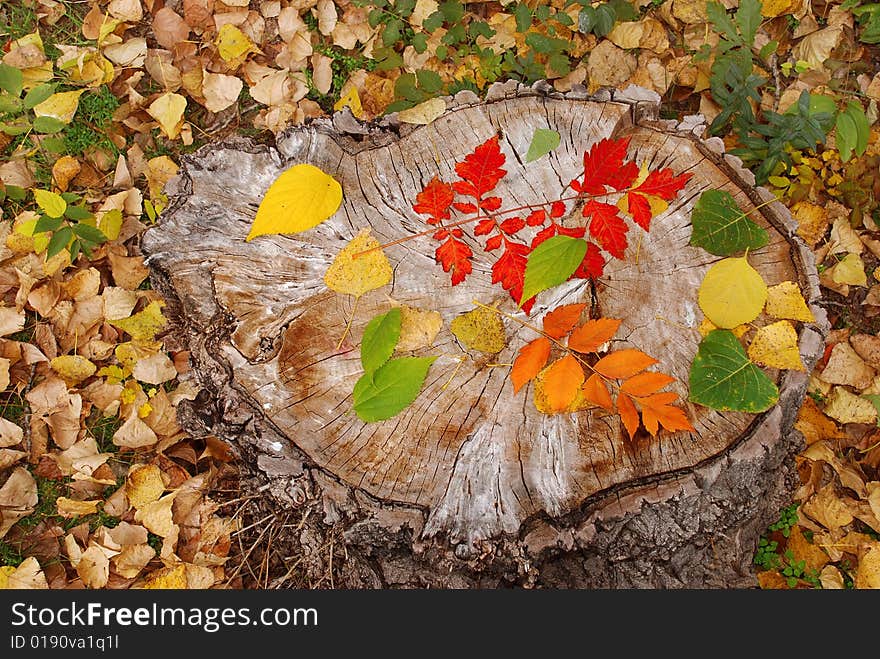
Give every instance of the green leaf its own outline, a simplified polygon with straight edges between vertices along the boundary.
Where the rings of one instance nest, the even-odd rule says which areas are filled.
[[[23,187],[11,185],[6,184],[6,196],[10,199],[14,201],[24,201],[26,197],[27,190]]]
[[[837,110],[836,102],[831,97],[819,94],[809,94],[809,112],[810,116],[822,113],[834,114]],[[785,112],[789,114],[796,114],[797,108],[793,105]]]
[[[4,93],[0,95],[0,114],[16,114],[21,113],[24,109],[22,100],[17,97]]]
[[[639,11],[631,3],[626,0],[609,0],[608,4],[615,12],[617,20],[626,22],[639,20],[640,15]]]
[[[587,250],[587,242],[581,239],[558,235],[550,238],[539,245],[529,254],[525,270],[523,291],[520,301],[520,306],[542,291],[558,285],[566,281],[575,271],[582,262]]]
[[[534,132],[533,137],[525,157],[525,162],[530,162],[539,158],[545,155],[559,146],[560,142],[560,134],[554,130],[541,128],[537,128]]]
[[[690,401],[721,411],[737,411],[757,413],[767,410],[778,401],[779,393],[777,387],[763,371],[751,362],[739,341],[731,331],[718,329],[710,332],[701,342],[691,366],[689,377]]]
[[[759,59],[765,60],[771,55],[776,52],[779,46],[779,42],[776,40],[771,40],[762,47],[759,52]]]
[[[386,313],[375,316],[369,322],[364,330],[361,345],[361,361],[365,373],[372,373],[386,363],[391,356],[399,340],[402,318],[401,309],[393,308]]]
[[[47,246],[46,258],[50,259],[66,247],[73,237],[73,230],[68,226],[66,226],[53,233],[53,234]]]
[[[90,219],[95,216],[82,206],[68,205],[64,215],[69,219],[77,221]]]
[[[56,85],[51,84],[42,84],[34,87],[24,96],[24,108],[30,110],[50,97],[54,93]]]
[[[41,215],[34,227],[34,233],[50,231],[56,231],[63,225],[63,218],[54,218],[47,215]]]
[[[859,103],[852,101],[848,101],[844,114],[850,116],[854,122],[857,134],[854,150],[855,154],[859,156],[863,155],[866,149],[868,143],[870,132],[870,127],[868,120],[862,107]]]
[[[401,20],[391,20],[386,25],[382,33],[382,41],[385,46],[389,46],[396,43],[400,38],[400,31],[403,24]]]
[[[34,119],[33,127],[36,132],[46,134],[51,134],[59,132],[65,128],[66,124],[63,122],[53,117],[45,116],[39,116]]]
[[[0,122],[0,131],[8,135],[13,136],[19,135],[31,130],[32,127],[29,121],[23,118],[19,118],[10,123]]]
[[[458,23],[463,18],[464,12],[464,8],[463,3],[457,0],[447,0],[439,5],[439,9],[448,23]]]
[[[430,33],[435,31],[443,26],[444,18],[442,11],[437,10],[424,19],[422,25],[423,29]]]
[[[440,91],[442,89],[443,83],[440,76],[437,72],[429,70],[417,70],[416,75],[419,88],[428,93],[433,94]]]
[[[48,190],[40,189],[34,189],[34,198],[39,208],[45,212],[49,217],[56,218],[62,217],[67,207],[67,202],[59,195]]]
[[[739,207],[730,192],[718,190],[707,190],[701,194],[693,210],[692,219],[693,230],[690,241],[691,245],[701,247],[713,255],[729,256],[747,249],[752,250],[758,249],[768,244],[769,240],[768,232],[750,219]]]
[[[740,0],[738,9],[735,15],[735,19],[744,43],[749,46],[753,46],[758,26],[761,24],[762,19],[761,12],[762,4],[761,0]]]
[[[605,36],[611,32],[617,19],[616,13],[613,7],[609,4],[603,4],[598,7],[596,11],[596,24],[593,29],[593,33],[600,38]]]
[[[412,42],[413,47],[416,53],[420,54],[424,53],[427,49],[427,35],[423,33],[418,33],[413,35]]]
[[[597,18],[597,11],[591,6],[586,6],[579,12],[578,19],[578,31],[583,34],[587,34],[592,31],[596,24]]]
[[[102,231],[95,227],[83,223],[79,223],[73,226],[73,232],[80,238],[91,243],[98,244],[106,242],[107,238]]]
[[[847,162],[851,157],[856,145],[858,138],[858,131],[855,122],[851,116],[845,112],[842,112],[837,115],[835,127],[835,132],[837,149],[843,162]]]
[[[726,8],[720,3],[713,0],[706,3],[707,16],[712,24],[718,32],[730,42],[736,44],[742,44],[742,39],[736,26],[727,13]]]
[[[4,90],[15,97],[20,96],[23,85],[23,75],[21,70],[0,62],[0,89]]]
[[[355,385],[353,392],[354,410],[360,419],[366,422],[373,422],[392,418],[409,406],[417,397],[427,376],[428,370],[437,357],[403,357],[388,361],[373,373],[365,373]]]

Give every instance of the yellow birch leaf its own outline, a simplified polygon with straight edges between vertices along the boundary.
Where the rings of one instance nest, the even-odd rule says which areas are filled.
[[[706,274],[698,292],[698,302],[706,317],[718,327],[730,329],[742,324],[751,322],[761,313],[767,298],[767,287],[760,274],[750,265],[745,257],[734,257],[721,260],[712,266]]]
[[[172,92],[168,92],[156,98],[147,109],[148,114],[154,118],[159,124],[162,131],[169,139],[173,140],[177,138],[180,133],[183,123],[183,118],[187,103],[186,98],[178,94]]]
[[[765,305],[765,311],[769,316],[779,319],[787,319],[805,322],[814,322],[815,318],[804,299],[797,284],[792,281],[784,281],[779,284],[768,288],[767,293],[767,301]]]
[[[120,209],[112,209],[100,215],[98,222],[98,227],[107,238],[111,241],[116,240],[119,236],[123,220],[123,216]]]
[[[166,589],[181,590],[187,588],[186,571],[185,564],[181,563],[174,567],[162,568],[152,573],[142,586],[143,589]]]
[[[285,171],[272,183],[261,202],[249,233],[245,240],[249,241],[258,236],[267,234],[300,233],[316,226],[333,215],[338,209],[342,201],[342,188],[334,178],[315,166],[308,164],[297,164]]]
[[[402,122],[423,125],[427,125],[431,123],[443,114],[446,110],[446,102],[441,98],[432,98],[416,105],[416,106],[398,112],[398,119]]]
[[[781,320],[775,323],[759,328],[748,348],[748,355],[751,361],[773,368],[804,371],[805,367],[802,363],[798,347],[798,338],[794,326],[787,320]]]
[[[434,341],[442,326],[443,322],[442,317],[439,312],[431,310],[422,310],[405,305],[401,305],[401,326],[400,335],[395,351],[400,352],[413,351],[432,346]]]
[[[50,191],[41,189],[36,189],[33,191],[35,200],[39,208],[45,212],[50,218],[58,218],[62,217],[67,207],[66,201],[59,195]],[[26,227],[22,224],[21,231],[26,231]],[[35,224],[30,230],[32,236]]]
[[[345,107],[349,107],[353,115],[359,119],[363,119],[365,115],[357,88],[352,84],[346,93],[342,95],[333,107],[334,111],[340,111]]]
[[[324,275],[324,282],[330,289],[340,293],[359,297],[367,292],[381,287],[389,283],[392,277],[392,268],[383,251],[377,247],[381,244],[372,236],[369,228],[363,228],[338,254]],[[359,256],[354,256],[366,250],[374,250]]]
[[[229,64],[234,64],[241,61],[245,57],[247,53],[254,49],[254,44],[240,29],[230,23],[226,23],[220,29],[215,40],[215,44],[221,57],[225,61]]]
[[[861,258],[857,254],[849,253],[829,270],[832,281],[839,284],[847,284],[861,286],[867,286],[867,279]]]
[[[154,464],[133,466],[126,479],[125,490],[128,499],[134,509],[139,509],[159,499],[166,489],[159,467]]]
[[[153,340],[157,332],[164,328],[167,322],[161,310],[164,302],[155,300],[141,311],[125,319],[107,320],[111,325],[129,334],[133,340],[142,341]]]
[[[53,358],[50,362],[51,368],[62,377],[69,386],[75,386],[95,373],[97,369],[96,365],[86,358],[79,355],[63,355]]]
[[[450,325],[450,329],[455,336],[469,348],[490,354],[498,353],[506,346],[506,334],[504,326],[498,314],[491,310],[484,307],[479,307],[453,319]]]
[[[36,116],[45,116],[50,117],[67,124],[72,120],[77,110],[79,98],[85,90],[80,88],[80,90],[55,93],[44,101],[34,106],[33,110]]]

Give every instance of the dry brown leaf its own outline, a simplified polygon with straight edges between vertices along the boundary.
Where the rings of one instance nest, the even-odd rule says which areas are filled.
[[[151,103],[147,111],[158,123],[160,128],[165,136],[172,140],[176,139],[180,134],[184,120],[184,114],[187,102],[185,97],[172,92],[166,92]]]
[[[790,534],[787,543],[787,549],[791,550],[793,554],[793,560],[799,562],[804,560],[806,571],[820,571],[830,560],[828,554],[819,547],[811,543],[807,540],[799,526],[796,524],[790,528]]]
[[[22,561],[16,568],[0,568],[0,589],[29,590],[49,588],[45,575],[37,559],[33,556],[29,556]]]
[[[157,42],[164,48],[173,49],[175,46],[188,39],[190,32],[190,27],[182,17],[169,7],[165,6],[155,14],[152,25],[152,30]]]
[[[158,438],[153,430],[139,418],[137,409],[133,407],[126,420],[114,434],[112,440],[114,445],[127,448],[141,448],[154,445],[158,440]]]
[[[845,584],[843,576],[839,569],[833,565],[826,565],[820,573],[819,578],[821,585],[824,590],[839,589],[845,589]]]
[[[172,505],[176,496],[177,492],[173,492],[157,500],[145,504],[140,508],[136,510],[134,517],[135,521],[142,523],[149,531],[161,537],[166,538],[176,531],[177,525],[173,522],[172,509]]]
[[[177,377],[177,371],[169,357],[163,352],[159,352],[137,361],[132,370],[132,374],[138,381],[150,384],[158,385],[172,380]]]
[[[83,552],[76,565],[76,570],[86,587],[94,589],[101,589],[106,586],[109,576],[109,558],[106,550],[95,544],[92,544]]]
[[[843,387],[838,386],[833,388],[824,408],[825,414],[841,423],[855,423],[872,424],[877,422],[877,411],[873,404],[867,399],[854,395]]]
[[[0,336],[6,336],[20,331],[24,328],[26,319],[25,312],[17,310],[13,307],[0,306]]]
[[[798,223],[798,227],[797,231],[798,235],[804,239],[810,247],[815,247],[826,234],[830,221],[827,210],[823,206],[806,201],[802,201],[794,204],[791,209],[794,216]]]
[[[830,531],[835,532],[851,523],[854,518],[846,505],[837,494],[833,483],[829,483],[823,487],[812,497],[801,505],[801,511]]]
[[[430,310],[424,310],[404,305],[393,304],[401,308],[401,326],[400,337],[396,347],[397,352],[413,351],[432,346],[434,341],[442,326],[443,322],[441,313]]]
[[[854,587],[857,589],[880,589],[880,542],[874,541],[864,546],[860,552],[858,566],[854,580]]]
[[[70,182],[81,171],[81,165],[77,159],[69,155],[64,155],[55,162],[52,168],[52,174],[55,184],[62,192],[67,190]]]
[[[102,500],[99,499],[83,501],[71,499],[66,497],[58,497],[56,501],[57,512],[61,517],[70,518],[97,513],[98,507]]]
[[[814,68],[821,68],[825,61],[831,57],[832,53],[839,45],[844,35],[844,28],[840,26],[829,26],[805,36],[792,50],[792,57],[796,60],[806,61]]]
[[[632,54],[617,47],[609,41],[603,40],[590,52],[587,63],[587,71],[589,75],[589,88],[592,92],[601,87],[616,87],[627,81],[637,71],[637,60]]]
[[[155,550],[150,546],[145,543],[125,546],[120,553],[112,558],[113,568],[116,573],[125,578],[129,579],[137,577],[140,573],[156,555]]]
[[[38,501],[37,485],[31,473],[24,467],[16,467],[12,473],[0,489],[0,538],[4,537],[11,527],[20,519],[30,514],[33,510]]]
[[[332,64],[333,60],[329,56],[319,53],[314,53],[311,58],[312,72],[312,80],[316,90],[320,93],[326,95],[331,89],[333,77]]]
[[[862,253],[864,245],[858,234],[852,227],[848,217],[837,217],[833,222],[828,250],[828,254],[839,254],[845,252],[851,254],[858,255]]]
[[[139,509],[159,499],[165,490],[165,485],[160,468],[152,463],[148,465],[136,465],[131,468],[127,477],[125,488],[128,500],[135,509]]]
[[[318,21],[318,31],[323,35],[328,36],[332,34],[338,20],[336,8],[333,0],[318,0],[315,13]]]
[[[160,569],[150,574],[148,578],[141,587],[144,589],[175,589],[179,590],[187,588],[186,567],[182,563],[175,566]]]
[[[18,445],[22,440],[24,435],[22,428],[8,419],[0,418],[0,447],[6,447]]]
[[[876,373],[857,353],[847,341],[841,341],[834,345],[826,366],[820,374],[823,381],[833,384],[851,386],[862,391],[871,385]]]
[[[205,72],[203,77],[202,90],[205,100],[205,107],[210,111],[215,113],[220,112],[234,105],[237,101],[243,86],[243,82],[240,78],[230,75]]]

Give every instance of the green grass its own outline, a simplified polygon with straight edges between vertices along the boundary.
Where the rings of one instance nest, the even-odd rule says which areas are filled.
[[[119,150],[110,139],[106,137],[105,129],[111,123],[113,115],[119,106],[119,101],[105,84],[94,90],[87,91],[80,97],[77,112],[71,124],[65,129],[64,134],[65,147],[71,155],[80,155],[93,147],[108,149],[115,156],[119,154]]]
[[[22,563],[25,557],[21,554],[20,549],[11,544],[4,541],[0,541],[0,566],[7,566],[16,567]]]

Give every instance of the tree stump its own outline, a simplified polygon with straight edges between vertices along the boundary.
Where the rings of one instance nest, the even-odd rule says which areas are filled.
[[[796,235],[793,218],[716,139],[704,139],[701,116],[678,122],[658,120],[659,97],[639,88],[588,95],[583,88],[561,95],[543,82],[530,87],[510,83],[494,85],[482,101],[467,91],[447,99],[447,112],[426,127],[400,123],[394,115],[363,124],[346,111],[279,134],[273,146],[240,139],[205,147],[188,157],[167,190],[172,203],[142,241],[153,283],[167,299],[173,346],[190,351],[194,378],[203,391],[181,414],[192,433],[215,434],[235,445],[269,511],[313,506],[315,513],[289,534],[307,559],[327,563],[324,539],[332,536],[345,550],[335,585],[357,588],[418,587],[738,588],[756,586],[751,563],[759,536],[790,500],[797,481],[793,459],[804,441],[793,425],[827,330],[812,253]],[[508,173],[498,187],[511,206],[558,197],[566,182],[581,173],[583,152],[601,138],[630,136],[630,159],[694,174],[673,204],[593,283],[575,279],[539,295],[531,319],[558,305],[592,300],[603,316],[624,319],[618,337],[660,360],[697,431],[628,437],[618,417],[591,410],[549,416],[536,411],[529,392],[514,395],[507,368],[486,363],[509,364],[534,333],[505,318],[508,346],[491,360],[459,360],[466,350],[449,330],[450,319],[473,308],[474,299],[527,318],[492,280],[485,254],[477,249],[473,275],[455,288],[435,261],[430,236],[417,238],[385,250],[395,272],[391,285],[365,294],[358,303],[327,288],[322,277],[339,250],[365,226],[383,243],[426,230],[424,219],[411,210],[417,193],[435,174],[450,181],[453,165],[499,130]],[[748,257],[770,286],[789,279],[798,283],[817,321],[799,326],[799,348],[807,371],[769,371],[781,390],[778,404],[760,415],[717,411],[686,402],[689,369],[701,338],[697,288],[716,257],[689,245],[693,204],[706,189],[726,190],[771,236],[770,243]],[[351,411],[351,389],[362,372],[357,341],[368,319],[388,309],[391,301],[441,313],[444,324],[433,345],[416,355],[439,355],[416,402],[391,420],[364,424]],[[244,240],[266,189],[288,166],[313,163],[341,182],[344,203],[332,218],[308,232]],[[561,134],[561,145],[540,162],[522,162],[535,128],[551,128]],[[334,349],[353,313],[350,340]]]

